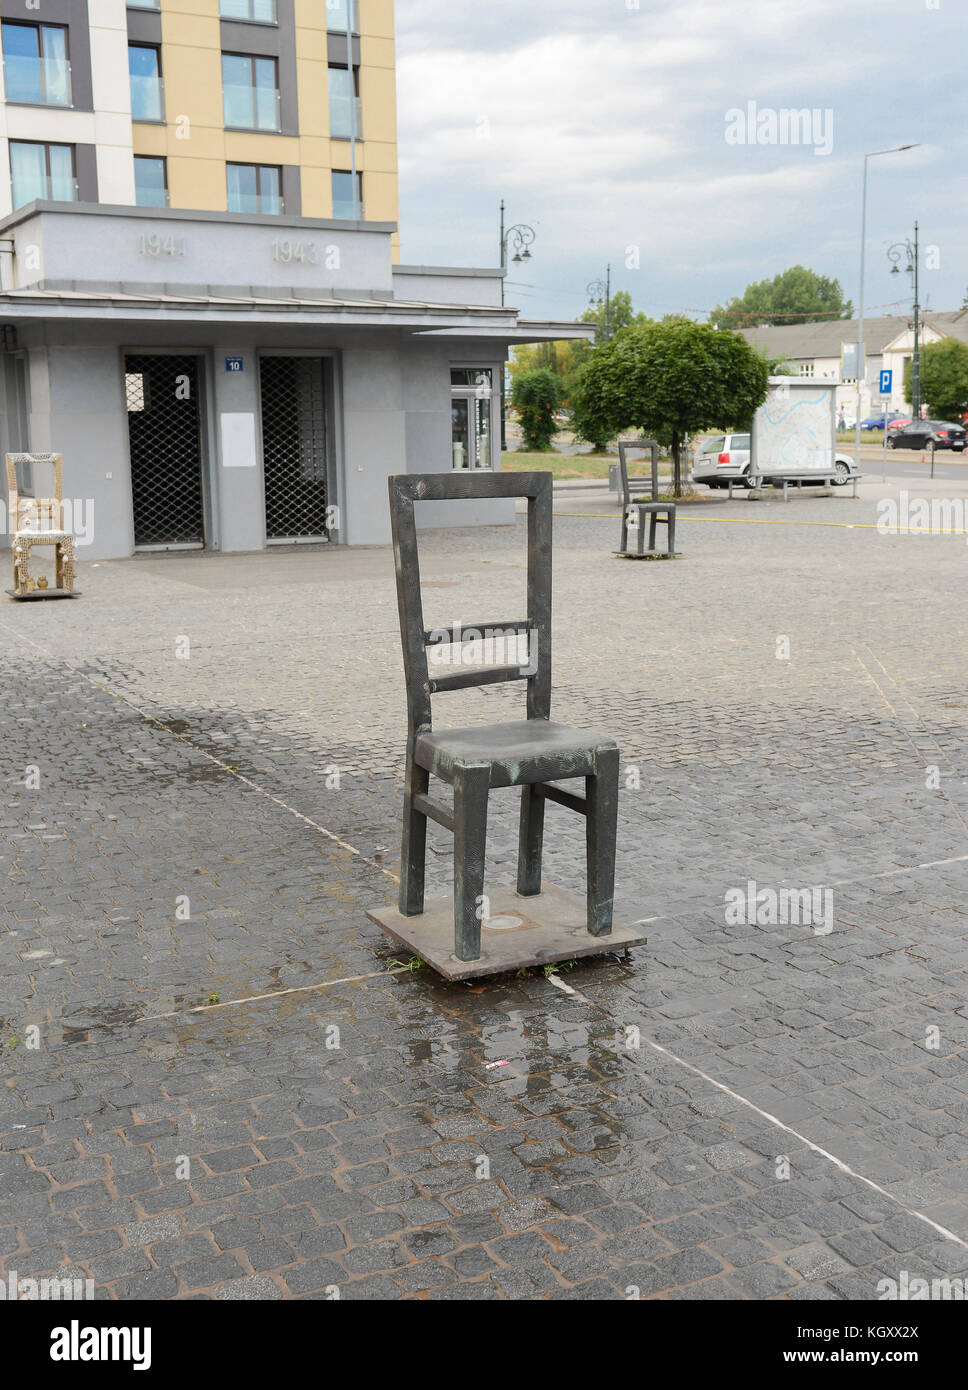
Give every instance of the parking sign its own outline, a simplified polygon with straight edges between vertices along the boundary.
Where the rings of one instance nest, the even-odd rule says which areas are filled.
[[[882,369],[879,374],[879,378],[880,384],[879,389],[881,395],[890,395],[892,390],[892,381],[893,373],[892,369]]]

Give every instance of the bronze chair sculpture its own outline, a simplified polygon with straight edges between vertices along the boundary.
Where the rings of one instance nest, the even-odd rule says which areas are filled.
[[[625,557],[646,558],[660,555],[671,559],[675,554],[676,504],[659,501],[658,468],[658,444],[651,440],[619,440],[620,480],[622,499],[622,527],[619,553]],[[627,452],[633,450],[650,450],[650,475],[646,477],[629,477]],[[667,551],[658,553],[655,548],[657,523],[665,522],[667,529]],[[649,518],[649,550],[644,550],[645,517]],[[629,532],[636,531],[636,548],[634,552],[629,549]]]
[[[536,472],[513,474],[427,474],[390,477],[389,488],[396,577],[408,703],[408,732],[398,915],[375,911],[369,915],[426,958],[426,942],[407,930],[408,920],[423,915],[427,818],[449,829],[454,837],[453,953],[447,960],[438,952],[432,963],[451,979],[604,950],[615,944],[623,949],[645,938],[628,928],[612,929],[619,762],[619,748],[607,736],[551,722],[551,591],[552,475]],[[417,502],[524,496],[528,502],[527,617],[513,621],[457,624],[433,631],[424,628],[414,507]],[[512,786],[521,788],[517,877],[517,893],[525,931],[542,925],[530,917],[528,900],[542,897],[542,857],[545,801],[552,800],[586,817],[587,898],[583,922],[576,924],[571,896],[546,886],[556,923],[522,947],[520,941],[504,954],[494,946],[483,969],[470,968],[482,958],[482,928],[488,931],[484,869],[489,791]],[[430,701],[435,693],[521,679],[527,681],[526,719],[478,727],[434,729]],[[434,645],[528,633],[528,664],[461,667],[453,674],[430,674],[426,650]],[[453,787],[453,809],[430,798],[431,776]],[[584,778],[585,796],[556,785],[559,779]],[[559,912],[565,900],[572,911],[567,925]]]

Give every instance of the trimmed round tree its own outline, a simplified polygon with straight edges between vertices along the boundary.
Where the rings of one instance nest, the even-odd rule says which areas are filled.
[[[611,437],[633,428],[672,446],[675,496],[682,494],[681,446],[686,437],[702,429],[747,429],[767,393],[769,370],[767,361],[738,334],[682,318],[671,318],[658,323],[624,329],[608,343],[594,349],[576,392],[580,411]]]
[[[514,379],[512,389],[512,404],[519,414],[523,437],[523,448],[528,451],[547,452],[558,428],[553,413],[560,403],[562,394],[560,379],[548,368],[540,368],[519,374]]]

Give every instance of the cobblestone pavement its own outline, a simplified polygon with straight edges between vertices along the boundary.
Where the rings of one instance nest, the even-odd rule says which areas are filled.
[[[965,536],[879,536],[871,496],[709,507],[683,514],[679,562],[643,565],[616,560],[617,514],[557,517],[554,717],[612,731],[624,749],[618,868],[619,920],[655,919],[631,960],[605,955],[560,976],[571,994],[536,972],[460,987],[390,964],[399,954],[363,911],[394,896],[404,731],[403,687],[389,551],[290,550],[241,557],[159,556],[81,567],[80,601],[2,608],[3,900],[0,927],[0,1266],[5,1274],[90,1278],[99,1298],[372,1298],[676,1298],[875,1298],[879,1278],[968,1274],[968,1015]],[[524,611],[524,531],[518,527],[424,536],[427,623]],[[724,895],[756,885],[829,889],[833,927],[728,924]],[[549,807],[546,877],[582,892],[581,821]],[[517,800],[497,793],[489,830],[489,882],[513,880]],[[507,717],[522,698],[517,687],[440,697],[440,722]],[[447,888],[450,838],[431,827],[430,890]]]

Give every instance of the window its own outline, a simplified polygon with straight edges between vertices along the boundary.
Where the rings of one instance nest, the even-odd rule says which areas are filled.
[[[136,202],[137,206],[149,206],[164,207],[168,205],[168,196],[166,172],[166,161],[164,157],[134,156]]]
[[[725,450],[725,436],[715,436],[706,442],[700,450],[700,454],[717,454]]]
[[[244,55],[222,54],[222,67],[224,119],[226,127],[274,131],[280,129],[279,114],[280,99],[278,90],[277,65],[276,59]]]
[[[814,377],[815,364],[811,362],[809,363],[800,363],[798,369],[798,374],[802,377]]]
[[[494,405],[493,372],[491,368],[461,368],[451,370],[452,432],[452,466],[456,469],[489,469],[493,467],[493,413]]]
[[[276,23],[276,0],[220,0],[220,17],[227,19],[234,19],[265,23]]]
[[[234,212],[272,214],[281,214],[284,210],[281,188],[281,171],[280,167],[229,163],[226,167],[227,179],[227,202],[229,211]]]
[[[332,179],[333,217],[337,219],[362,220],[364,216],[362,193],[362,173],[356,174],[355,204],[353,176],[350,171],[332,170]]]
[[[140,8],[157,10],[160,9],[160,0],[127,0],[127,8]]]
[[[161,121],[163,117],[163,104],[159,49],[153,46],[129,44],[128,49],[132,115],[132,120],[147,121]]]
[[[77,201],[77,188],[74,173],[74,151],[71,145],[47,144],[17,141],[10,141],[10,156],[14,210],[34,200]]]
[[[351,74],[347,66],[330,64],[328,68],[330,135],[336,138],[361,138],[361,108],[359,96],[359,68],[354,66]]]
[[[351,0],[325,0],[326,18],[326,26],[329,31],[347,33],[348,10]],[[359,29],[358,8],[358,0],[352,0],[352,32],[357,33]]]
[[[63,106],[71,105],[71,87],[66,28],[55,26],[2,22],[2,39],[6,96],[7,101]]]

